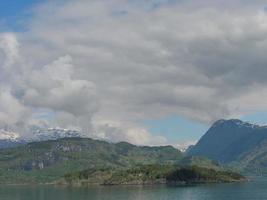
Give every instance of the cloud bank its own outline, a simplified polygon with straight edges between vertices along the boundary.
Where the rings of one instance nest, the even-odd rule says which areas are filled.
[[[164,117],[171,115],[179,115],[197,121],[208,124],[218,119],[239,116],[254,112],[267,110],[267,78],[267,58],[265,54],[267,47],[267,18],[266,7],[263,1],[234,1],[176,1],[172,0],[140,1],[113,0],[107,1],[50,1],[35,8],[35,14],[27,24],[27,31],[16,33],[0,33],[0,125],[19,132],[24,136],[30,137],[30,126],[56,126],[79,129],[91,137],[101,138],[117,141],[125,140],[138,144],[162,144],[171,143],[162,136],[154,136],[140,125],[140,121]]]

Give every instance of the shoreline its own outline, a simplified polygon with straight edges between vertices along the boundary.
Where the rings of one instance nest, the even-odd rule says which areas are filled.
[[[186,181],[168,182],[164,181],[160,182],[154,181],[156,182],[151,181],[145,182],[136,183],[138,182],[120,183],[113,183],[109,184],[103,183],[92,183],[84,181],[78,182],[70,183],[64,182],[66,183],[61,182],[41,183],[0,183],[0,187],[3,186],[27,186],[31,187],[40,186],[45,186],[66,187],[80,187],[99,186],[103,187],[124,186],[178,186],[186,186],[195,185],[216,184],[223,184],[240,183],[244,183],[253,181],[252,179],[247,178],[242,180],[222,181]]]

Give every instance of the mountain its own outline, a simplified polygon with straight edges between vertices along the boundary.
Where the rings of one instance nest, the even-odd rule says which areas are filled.
[[[18,134],[14,132],[3,129],[0,129],[0,149],[14,147],[25,144],[25,141],[24,140],[20,140],[19,138],[19,134]]]
[[[192,147],[187,151],[187,155],[192,156],[205,156],[213,160],[228,164],[233,162],[238,163],[246,167],[259,166],[259,164],[262,166],[267,167],[267,126],[261,126],[252,124],[236,119],[229,120],[220,120],[214,123],[211,127],[199,141],[196,145]]]
[[[4,129],[0,129],[0,140],[4,140],[17,141],[19,138],[19,134],[15,132]]]
[[[36,141],[40,141],[55,140],[62,138],[82,137],[83,137],[82,133],[76,130],[66,129],[60,128],[56,127],[58,128],[39,128],[34,131],[34,136],[36,137],[32,140]]]
[[[73,138],[65,138],[61,139],[29,143],[23,146],[13,148],[9,148],[0,150],[0,183],[14,183],[37,182],[49,182],[54,181],[68,173],[91,168],[97,168],[110,167],[118,169],[123,169],[142,164],[176,164],[182,157],[182,153],[173,147],[169,146],[154,147],[140,146],[136,146],[125,142],[115,143],[117,144],[86,138]]]
[[[21,137],[18,133],[12,131],[8,131],[4,129],[0,129],[0,149],[15,147],[22,145],[24,145],[30,142],[43,141],[52,140],[56,140],[62,138],[63,138],[84,137],[81,132],[75,130],[58,128],[45,128],[33,127],[32,129],[33,135],[34,137],[30,139],[25,139]]]

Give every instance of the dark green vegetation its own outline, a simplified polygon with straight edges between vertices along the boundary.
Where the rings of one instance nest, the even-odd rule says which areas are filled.
[[[218,164],[218,162],[211,160],[205,157],[195,156],[185,156],[187,157],[183,157],[179,162],[178,165],[182,167],[198,166],[199,167],[211,169],[220,170],[224,170],[224,168]]]
[[[137,165],[158,164],[176,164],[182,157],[182,153],[178,150],[170,146],[158,147],[140,147],[124,142],[114,144],[103,141],[81,138],[65,138],[60,140],[29,143],[29,144],[22,146],[0,150],[0,183],[14,183],[18,184],[25,183],[42,183],[53,182],[68,173],[88,169],[102,169],[100,168],[126,169]]]
[[[245,177],[235,172],[230,171],[218,170],[206,168],[196,166],[192,166],[190,167],[177,169],[166,177],[168,183],[169,182],[175,182],[180,181],[188,183],[204,183],[223,182],[232,182],[245,181],[246,179]]]
[[[124,142],[114,144],[103,141],[81,138],[65,138],[63,139],[30,143],[26,145],[13,148],[2,149],[0,152],[0,182],[4,184],[9,183],[14,184],[31,183],[86,184],[103,184],[107,185],[118,184],[151,184],[177,182],[229,182],[239,180],[233,178],[232,174],[221,174],[222,170],[217,163],[203,157],[184,157],[180,151],[170,146],[156,147],[140,147]],[[199,167],[190,167],[196,165]]]
[[[219,120],[213,125],[194,147],[190,148],[186,155],[204,156],[217,161],[223,164],[231,165],[243,170],[256,170],[260,169],[264,170],[267,169],[267,127],[250,124],[239,120]]]
[[[244,181],[247,179],[240,174],[228,171],[218,170],[195,166],[181,167],[174,165],[144,165],[125,170],[119,170],[107,168],[108,169],[101,169],[97,170],[93,169],[84,170],[79,172],[67,174],[61,182],[62,184],[79,185],[89,185],[93,184],[108,185],[123,185],[158,184],[177,184],[200,183],[207,183],[230,182],[235,182]]]

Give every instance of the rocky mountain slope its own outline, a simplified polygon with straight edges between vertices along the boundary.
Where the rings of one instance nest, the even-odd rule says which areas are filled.
[[[67,173],[79,170],[83,170],[89,168],[113,167],[117,169],[121,169],[126,168],[140,164],[173,164],[179,161],[183,154],[178,150],[170,146],[156,147],[142,147],[123,142],[115,144],[102,141],[85,138],[63,138],[63,139],[35,142],[13,148],[9,148],[0,150],[0,183],[27,182],[49,182],[57,179]]]

